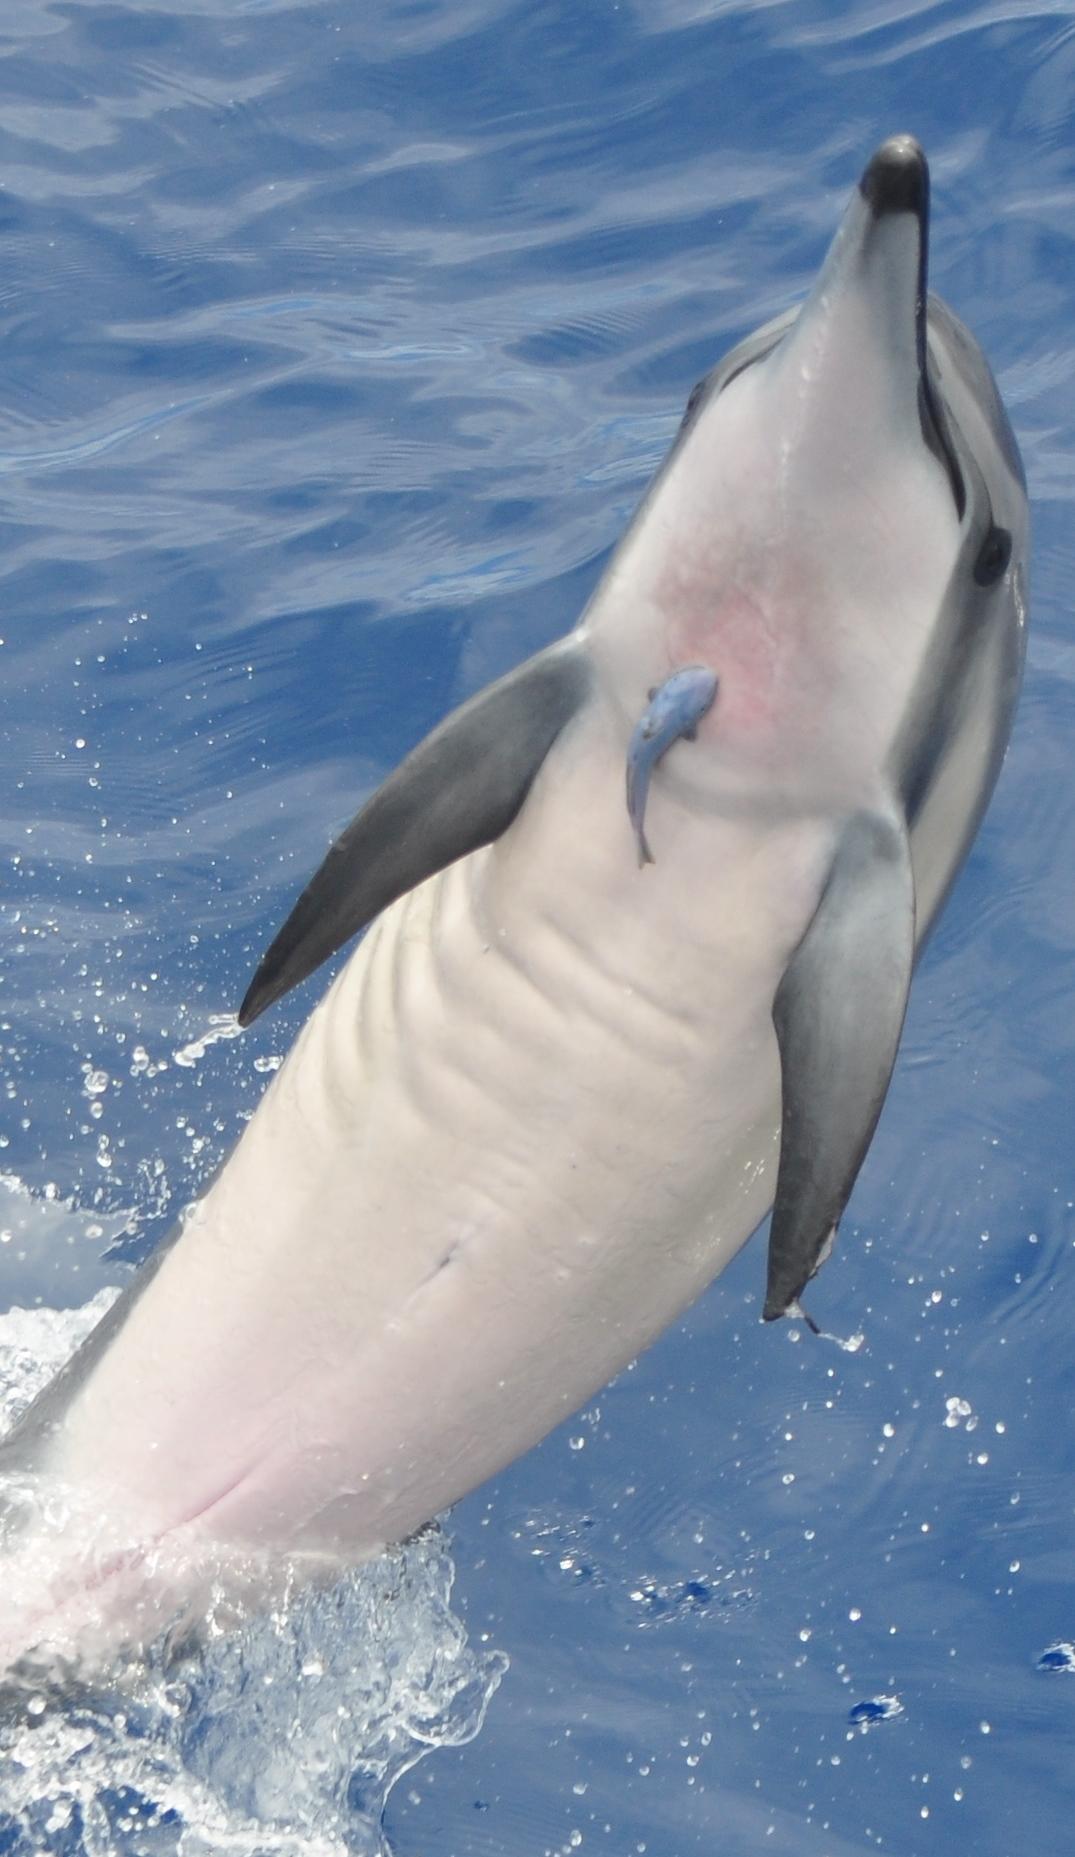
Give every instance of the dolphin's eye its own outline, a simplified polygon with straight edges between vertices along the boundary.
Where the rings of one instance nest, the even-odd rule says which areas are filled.
[[[985,537],[974,567],[973,577],[978,586],[990,586],[1000,578],[1009,564],[1012,548],[1012,536],[1006,529],[993,525]]]

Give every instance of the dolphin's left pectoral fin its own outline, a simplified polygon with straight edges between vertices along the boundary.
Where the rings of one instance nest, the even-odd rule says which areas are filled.
[[[584,703],[590,688],[590,662],[584,646],[574,635],[544,650],[455,711],[406,757],[337,839],[259,963],[237,1017],[244,1027],[314,970],[400,896],[452,862],[503,834],[518,813],[536,774],[558,734]]]
[[[905,1014],[914,958],[915,900],[907,832],[901,816],[855,815],[843,831],[819,906],[779,985],[773,1010],[782,1070],[782,1129],[779,1167],[769,1246],[765,1320],[785,1315],[826,1256],[873,1134],[889,1084]]]

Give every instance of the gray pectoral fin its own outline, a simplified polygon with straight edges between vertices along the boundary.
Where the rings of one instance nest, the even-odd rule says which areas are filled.
[[[843,832],[819,906],[777,989],[773,1012],[782,1070],[782,1130],[779,1168],[769,1246],[765,1320],[786,1314],[828,1251],[873,1134],[889,1084],[904,1019],[914,959],[915,900],[908,842],[902,818],[862,813],[851,819]]]
[[[396,899],[445,866],[501,835],[516,817],[537,772],[560,731],[584,703],[590,688],[590,664],[584,647],[574,636],[553,645],[461,706],[410,753],[335,842],[259,963],[238,1015],[244,1027],[309,974]]]

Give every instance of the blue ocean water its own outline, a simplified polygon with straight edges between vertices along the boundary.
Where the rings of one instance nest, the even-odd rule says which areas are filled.
[[[919,974],[894,1087],[841,1238],[812,1299],[825,1326],[866,1337],[854,1354],[757,1323],[764,1255],[755,1242],[690,1316],[579,1417],[453,1514],[443,1541],[354,1594],[302,1659],[352,1727],[333,1731],[324,1793],[280,1781],[265,1746],[300,1715],[308,1747],[319,1721],[257,1643],[248,1666],[285,1698],[272,1721],[239,1703],[252,1687],[226,1661],[133,1723],[107,1708],[24,1731],[0,1778],[0,1849],[63,1851],[376,1849],[387,1782],[383,1831],[398,1857],[585,1852],[853,1857],[1070,1845],[1075,1535],[1072,1424],[1075,658],[1070,621],[1075,408],[1075,5],[698,0],[371,0],[360,6],[280,0],[8,0],[0,24],[0,500],[3,534],[0,1302],[75,1310],[149,1249],[226,1153],[316,993],[314,982],[240,1040],[227,1035],[254,960],[333,831],[445,709],[571,625],[673,432],[689,387],[734,339],[802,295],[864,159],[883,134],[910,129],[926,144],[934,175],[933,283],[974,329],[993,362],[1025,455],[1034,513],[1033,622],[1025,696],[996,802]],[[0,1324],[9,1384],[59,1346],[62,1317]],[[345,1628],[356,1670],[324,1664]]]

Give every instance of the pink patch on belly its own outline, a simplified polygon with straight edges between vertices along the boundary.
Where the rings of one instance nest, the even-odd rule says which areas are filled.
[[[686,664],[701,663],[712,669],[719,678],[718,701],[699,726],[701,737],[752,735],[766,732],[778,717],[789,649],[787,626],[778,629],[762,605],[738,588],[722,595],[716,602],[703,604],[684,589],[671,605],[666,647],[669,672]]]

